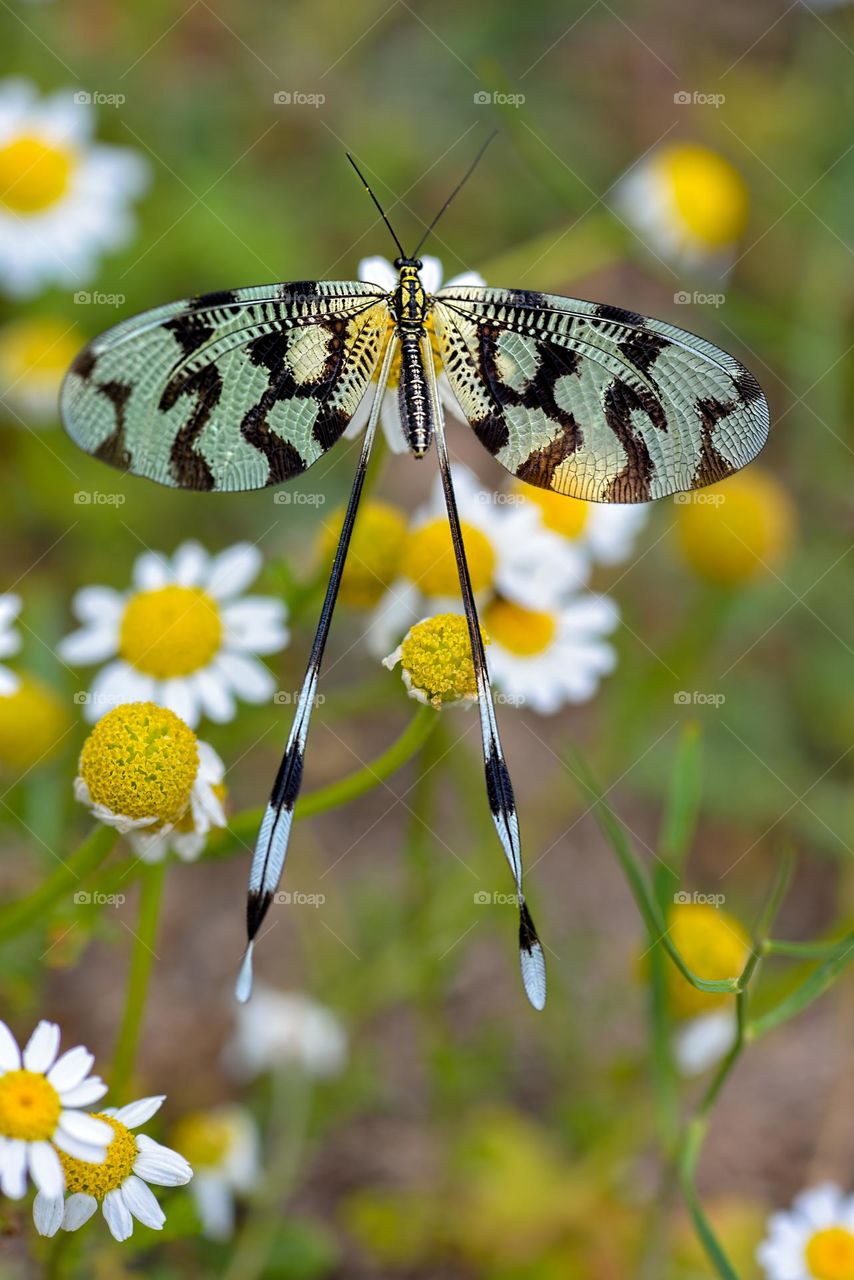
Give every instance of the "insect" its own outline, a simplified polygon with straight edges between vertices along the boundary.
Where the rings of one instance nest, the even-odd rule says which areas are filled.
[[[450,285],[429,296],[421,284],[419,251],[485,149],[486,144],[409,256],[356,164],[349,158],[397,245],[398,283],[392,292],[364,282],[298,282],[222,291],[163,306],[118,324],[83,349],[68,372],[60,395],[64,426],[79,446],[111,465],[171,487],[226,493],[277,485],[304,473],[337,442],[373,383],[372,405],[329,580],[290,734],[260,830],[250,873],[247,913],[248,940],[236,987],[239,1000],[251,995],[253,945],[282,876],[324,650],[360,500],[381,404],[393,360],[400,355],[399,402],[402,427],[413,457],[423,458],[435,444],[473,654],[489,808],[516,885],[522,979],[531,1005],[542,1009],[546,993],[545,957],[523,892],[520,834],[513,790],[501,743],[451,476],[433,347],[435,339],[445,374],[476,437],[502,467],[529,484],[588,501],[623,503],[659,498],[719,481],[755,458],[767,438],[770,414],[761,388],[743,364],[698,336],[619,307],[517,289]]]

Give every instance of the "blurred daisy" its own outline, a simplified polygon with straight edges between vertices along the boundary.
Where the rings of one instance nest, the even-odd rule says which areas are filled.
[[[491,680],[503,700],[527,707],[541,714],[553,714],[569,703],[583,703],[594,695],[601,678],[615,669],[616,652],[605,639],[618,625],[619,615],[616,605],[607,596],[590,594],[545,608],[532,609],[501,597],[493,599],[482,612],[482,625],[490,641],[488,663]]]
[[[392,362],[387,386],[380,412],[380,422],[390,449],[396,453],[405,453],[408,448],[401,423],[398,399],[400,358],[399,350]],[[358,280],[377,285],[391,293],[398,285],[399,273],[388,260],[380,255],[361,260],[358,267]],[[435,341],[431,322],[428,317],[426,327],[432,343],[438,372],[437,387],[440,397],[447,407],[459,416],[461,411],[446,376],[441,372],[441,358]],[[441,287],[443,270],[440,259],[428,255],[422,258],[421,279],[426,293],[433,293]],[[361,402],[344,434],[346,438],[354,438],[362,432],[367,424],[373,398],[369,389]],[[478,273],[468,272],[456,276],[447,281],[446,285],[485,285],[485,281]]]
[[[212,557],[197,542],[182,543],[171,560],[151,551],[138,557],[133,570],[133,589],[125,594],[101,585],[78,590],[72,605],[83,627],[60,642],[59,653],[66,662],[85,665],[111,659],[95,678],[86,702],[86,719],[93,720],[120,703],[139,700],[157,702],[175,711],[188,725],[195,726],[202,714],[217,722],[230,721],[236,713],[235,696],[251,703],[266,703],[275,691],[275,679],[255,655],[275,653],[287,645],[286,606],[274,597],[242,595],[261,569],[261,553],[249,543],[240,543]]]
[[[40,1192],[52,1197],[61,1196],[65,1184],[63,1165],[67,1156],[87,1162],[95,1169],[103,1159],[111,1135],[109,1125],[79,1110],[102,1098],[108,1087],[99,1077],[88,1075],[95,1058],[81,1045],[59,1056],[60,1030],[56,1024],[41,1020],[22,1051],[5,1022],[0,1021],[0,1191],[17,1200],[25,1194],[29,1175]]]
[[[452,473],[473,590],[481,601],[494,592],[532,608],[559,601],[585,580],[586,561],[577,548],[544,525],[534,504],[506,501],[507,496],[486,491],[469,469],[456,465]],[[438,477],[428,502],[414,517],[400,562],[401,578],[395,582],[378,605],[369,626],[368,643],[372,651],[380,656],[392,648],[413,622],[426,614],[461,611],[462,606],[454,554],[441,483]]]
[[[14,593],[0,594],[0,659],[16,654],[21,649],[21,639],[19,633],[12,625],[21,610],[21,598]],[[20,681],[19,677],[0,662],[0,694],[13,694],[18,688]]]
[[[707,262],[728,266],[734,255],[735,246],[745,230],[748,213],[748,192],[740,173],[721,155],[699,144],[687,143],[668,143],[659,147],[633,167],[616,186],[615,205],[628,222],[657,254],[690,267]]]
[[[409,629],[401,644],[383,660],[383,665],[391,671],[400,663],[402,678],[409,696],[422,703],[436,708],[471,703],[477,700],[478,695],[467,622],[460,613],[436,615],[422,620]],[[485,645],[490,642],[482,632]]]
[[[46,316],[14,320],[0,329],[0,411],[11,423],[27,427],[44,424],[55,424],[58,420],[57,404],[60,385],[67,369],[82,344],[76,327],[57,317]]]
[[[225,1240],[233,1234],[235,1213],[235,1197],[248,1192],[257,1182],[260,1171],[258,1129],[250,1113],[244,1108],[236,1106],[224,1106],[211,1110],[191,1113],[181,1118],[173,1129],[172,1140],[185,1153],[193,1168],[194,1174],[191,1191],[206,1236],[216,1240]]]
[[[53,759],[61,748],[72,727],[72,719],[67,702],[49,685],[35,677],[25,674],[17,679],[17,686],[12,693],[0,691],[0,767],[22,773]]]
[[[789,1211],[773,1213],[768,1222],[766,1237],[758,1247],[756,1257],[763,1269],[765,1280],[845,1280],[854,1275],[854,1196],[845,1196],[839,1187],[830,1182],[798,1194]]]
[[[513,491],[520,501],[529,501],[539,509],[544,526],[568,539],[594,563],[611,566],[625,562],[633,552],[637,537],[648,521],[651,503],[624,504],[595,503],[569,497],[517,481]]]
[[[279,991],[268,986],[256,984],[251,1002],[237,1006],[235,1033],[225,1052],[225,1062],[237,1079],[251,1079],[266,1071],[295,1066],[311,1077],[324,1078],[338,1074],[346,1065],[348,1036],[332,1011],[307,996]]]
[[[89,806],[95,819],[128,835],[137,854],[147,862],[160,861],[171,848],[186,861],[199,856],[211,827],[225,827],[226,820],[222,805],[224,764],[210,745],[199,741],[186,723],[168,709],[151,702],[119,705],[100,719],[84,743],[74,786],[75,798]]]
[[[34,1200],[33,1215],[36,1228],[42,1236],[54,1236],[60,1227],[68,1231],[76,1230],[89,1220],[100,1204],[108,1228],[116,1241],[124,1241],[132,1235],[134,1219],[155,1230],[162,1229],[166,1217],[148,1184],[177,1187],[190,1181],[194,1173],[184,1157],[143,1134],[135,1135],[132,1131],[151,1118],[163,1104],[164,1096],[139,1100],[117,1110],[108,1108],[92,1119],[109,1132],[109,1144],[102,1164],[94,1166],[76,1158],[62,1157],[68,1196],[39,1193]]]
[[[133,223],[127,207],[148,186],[148,165],[136,151],[93,143],[94,113],[87,94],[62,91],[40,99],[34,84],[20,77],[0,81],[0,287],[17,296],[31,295],[54,283],[73,288],[86,284],[95,271],[100,253],[122,247],[132,235]]]
[[[368,609],[374,608],[398,576],[407,536],[408,516],[402,509],[390,503],[368,498],[360,506],[358,519],[354,528],[343,573],[339,599],[351,608]],[[343,506],[324,519],[318,541],[318,556],[326,566],[332,564],[344,515]]]
[[[682,555],[698,576],[719,586],[736,587],[774,574],[789,553],[795,533],[796,521],[794,506],[787,491],[772,474],[755,465],[699,492],[680,495],[676,505],[676,533]]]
[[[700,1074],[724,1057],[733,1045],[736,1035],[736,1017],[733,997],[725,993],[710,993],[701,991],[688,982],[674,966],[668,963],[666,971],[670,1006],[677,1023],[673,1049],[677,1066],[685,1077]],[[677,902],[669,916],[669,932],[672,941],[691,971],[700,979],[715,980],[737,977],[743,969],[751,952],[750,940],[742,925],[733,915],[707,903]]]

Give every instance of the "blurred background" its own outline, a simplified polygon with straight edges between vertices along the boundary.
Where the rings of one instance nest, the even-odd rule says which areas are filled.
[[[296,826],[285,886],[311,900],[277,906],[257,964],[264,984],[314,1003],[271,1004],[262,1019],[288,1070],[239,1071],[224,1050],[236,1033],[231,984],[242,945],[249,835],[188,866],[172,858],[134,1080],[137,1095],[165,1092],[164,1141],[190,1112],[235,1104],[255,1117],[265,1170],[238,1199],[238,1230],[221,1245],[202,1237],[188,1191],[172,1193],[163,1239],[144,1229],[119,1247],[98,1222],[79,1234],[68,1274],[186,1276],[596,1278],[634,1275],[683,1280],[712,1275],[670,1176],[650,1045],[649,938],[573,761],[579,752],[652,869],[681,743],[698,743],[703,794],[681,881],[686,902],[724,909],[729,939],[751,930],[784,847],[797,852],[796,874],[775,933],[795,941],[838,935],[852,918],[852,454],[854,9],[825,3],[532,3],[250,4],[17,0],[0,15],[8,69],[42,95],[77,95],[95,144],[124,149],[104,202],[76,213],[85,251],[69,275],[12,239],[0,259],[0,489],[1,589],[22,596],[20,671],[35,683],[28,709],[0,706],[4,900],[30,895],[92,826],[70,787],[86,729],[76,697],[91,677],[56,658],[77,587],[104,583],[125,591],[137,556],[197,537],[211,553],[248,539],[265,557],[256,590],[288,602],[292,641],[268,661],[280,690],[298,689],[328,565],[328,546],[358,453],[345,441],[278,504],[272,491],[220,496],[168,491],[110,470],[74,449],[52,409],[59,374],[81,344],[121,318],[184,295],[279,280],[355,278],[361,258],[394,249],[343,156],[353,151],[407,245],[417,239],[492,127],[501,132],[429,246],[449,276],[476,270],[489,282],[610,302],[687,327],[738,356],[761,381],[772,409],[772,440],[726,504],[661,501],[616,555],[589,556],[589,586],[616,601],[615,666],[590,697],[544,717],[525,705],[498,707],[520,811],[532,906],[548,951],[550,999],[542,1016],[526,1007],[516,973],[514,907],[491,896],[511,887],[482,794],[476,712],[448,709],[414,760],[357,801]],[[768,1212],[821,1179],[850,1183],[854,1145],[850,977],[802,1014],[747,1049],[720,1095],[697,1180],[708,1215],[744,1280],[762,1275],[752,1257]],[[124,1007],[138,891],[131,878],[123,903],[98,910],[65,899],[4,949],[0,979],[3,1017],[21,1030],[46,1015],[108,1062]],[[344,602],[336,618],[306,766],[309,790],[373,761],[403,729],[416,707],[362,641],[371,601]],[[280,698],[202,731],[226,763],[229,814],[262,804],[288,731],[290,708]],[[409,516],[427,500],[436,468],[383,450],[376,457],[371,494]],[[449,422],[450,449],[489,492],[510,486],[461,421]],[[27,1212],[3,1203],[2,1274],[30,1275]],[[20,185],[7,129],[0,171],[17,224],[52,196]],[[760,974],[760,1010],[796,984],[803,964],[774,960]],[[725,1002],[677,986],[667,986],[672,1028]],[[674,1066],[676,1110],[689,1112],[703,1080]],[[584,545],[583,517],[560,535]]]

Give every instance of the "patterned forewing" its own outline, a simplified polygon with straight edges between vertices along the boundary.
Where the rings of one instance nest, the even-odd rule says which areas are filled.
[[[622,309],[552,295],[480,287],[454,287],[439,291],[434,299],[433,320],[447,377],[467,419],[483,444],[509,472],[534,485],[590,501],[637,502],[697,488],[724,478],[753,459],[765,443],[769,426],[768,406],[756,380],[736,359],[695,335]]]
[[[116,467],[172,487],[226,491],[255,489],[282,482],[304,471],[340,438],[375,373],[391,322],[384,292],[375,286],[356,282],[300,282],[210,294],[156,309],[119,324],[89,344],[76,359],[63,384],[60,407],[66,429],[79,446]]]

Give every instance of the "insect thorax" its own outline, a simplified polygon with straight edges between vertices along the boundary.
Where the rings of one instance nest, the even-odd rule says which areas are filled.
[[[411,451],[415,457],[422,457],[430,447],[433,431],[433,416],[426,372],[424,368],[422,343],[426,336],[425,323],[428,299],[419,276],[420,262],[413,261],[398,261],[399,281],[392,297],[392,310],[396,324],[400,348],[401,363],[398,393],[402,430]]]

